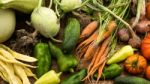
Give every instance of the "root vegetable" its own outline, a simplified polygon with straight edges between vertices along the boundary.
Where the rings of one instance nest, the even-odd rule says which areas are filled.
[[[150,30],[150,21],[146,20],[144,20],[140,21],[135,27],[135,30],[136,32],[144,34]]]
[[[31,15],[31,24],[35,29],[35,31],[37,31],[42,35],[47,38],[51,38],[52,40],[58,42],[62,42],[53,38],[55,35],[56,37],[56,35],[59,31],[60,27],[60,23],[58,18],[57,17],[56,13],[51,9],[46,7],[42,7],[41,4],[42,6],[42,0],[39,0],[38,8],[37,6],[33,11]]]
[[[130,36],[128,29],[124,28],[123,28],[118,31],[118,35],[120,40],[125,42],[129,40]]]
[[[128,42],[128,44],[132,46],[134,48],[139,48],[141,44],[141,39],[139,38],[130,38]]]
[[[56,15],[54,11],[51,9],[44,7],[40,7],[35,9],[34,10],[31,15],[31,22],[33,26],[36,30],[40,32],[40,35],[41,33],[44,37],[49,38],[53,37],[54,36],[58,33],[60,27],[59,22],[59,20],[58,20]]]

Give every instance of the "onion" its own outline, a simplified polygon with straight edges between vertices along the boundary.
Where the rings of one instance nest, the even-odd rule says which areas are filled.
[[[44,7],[38,7],[35,9],[34,10],[31,15],[31,23],[36,30],[40,32],[39,33],[43,35],[43,36],[47,38],[51,38],[57,34],[60,28],[60,25],[57,17],[54,11],[51,9]]]
[[[15,14],[12,10],[8,9],[0,9],[0,43],[1,43],[9,39],[12,35],[15,29],[16,19]]]

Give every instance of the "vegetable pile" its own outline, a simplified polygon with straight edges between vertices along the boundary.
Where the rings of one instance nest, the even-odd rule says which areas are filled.
[[[6,82],[10,84],[90,84],[98,84],[105,81],[110,80],[115,84],[150,84],[150,40],[150,2],[146,0],[0,0],[0,57],[0,78],[2,82]]]

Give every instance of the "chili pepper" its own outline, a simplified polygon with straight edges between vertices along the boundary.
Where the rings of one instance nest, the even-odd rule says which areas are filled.
[[[109,59],[108,58],[107,64],[111,64],[120,62],[124,60],[129,56],[133,55],[134,53],[134,49],[129,45],[127,45],[123,47],[118,51]]]
[[[63,53],[61,49],[54,45],[50,42],[49,41],[50,51],[52,55],[53,56],[57,59],[57,63],[60,70],[60,71],[64,72],[65,71],[69,71],[70,70],[78,64],[77,60],[74,55],[70,54],[65,54],[67,55],[63,54]]]
[[[46,73],[38,79],[35,83],[36,84],[59,84],[60,82],[60,77],[59,76],[61,75],[61,71],[60,73],[56,73],[54,70],[50,70],[50,71]]]
[[[34,50],[34,56],[38,59],[37,64],[38,68],[37,66],[36,71],[37,77],[39,77],[43,75],[43,74],[49,71],[51,64],[51,56],[49,48],[49,45],[45,43],[39,43],[35,45]]]
[[[61,84],[82,84],[83,81],[82,80],[86,75],[87,74],[87,70],[85,69],[81,69],[80,71],[73,74],[67,78],[62,81]]]

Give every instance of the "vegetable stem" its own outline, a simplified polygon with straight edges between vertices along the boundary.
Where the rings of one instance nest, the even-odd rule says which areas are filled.
[[[53,0],[50,0],[48,8],[51,8],[52,6]]]
[[[38,8],[41,7],[42,3],[42,0],[39,0],[38,7]]]
[[[103,10],[108,12],[112,15],[123,23],[128,27],[131,28],[131,26],[121,18],[114,13],[110,10],[102,5],[97,3],[97,6],[99,6],[99,8],[103,9]]]
[[[62,41],[60,40],[58,40],[52,37],[50,37],[52,41],[53,40],[55,42],[62,43]]]
[[[90,0],[87,0],[83,2],[80,7],[81,7],[87,4]]]
[[[140,12],[142,8],[143,2],[146,0],[138,0],[137,3],[137,12],[135,20],[132,25],[132,28],[136,26],[140,18]]]

